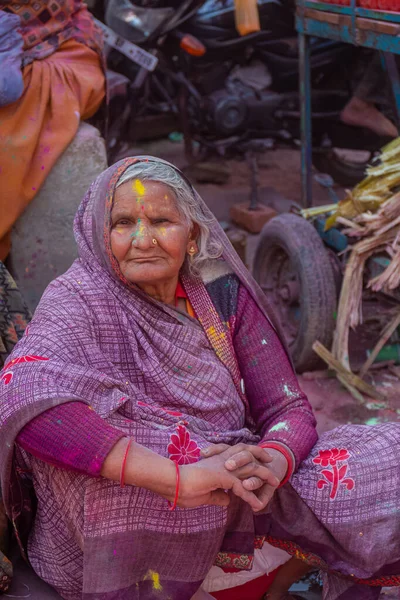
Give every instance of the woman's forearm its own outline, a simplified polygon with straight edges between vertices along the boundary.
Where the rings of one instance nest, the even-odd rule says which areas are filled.
[[[132,441],[128,453],[124,471],[124,480],[126,485],[131,485],[144,488],[158,494],[167,499],[173,499],[175,495],[176,485],[176,471],[175,466],[171,460],[163,457],[139,444]],[[101,473],[103,477],[119,482],[121,477],[121,469],[128,443],[128,438],[123,438],[117,442],[104,461]]]

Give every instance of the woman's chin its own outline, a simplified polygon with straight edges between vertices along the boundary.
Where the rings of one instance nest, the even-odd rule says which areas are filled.
[[[164,265],[158,265],[150,261],[137,264],[127,269],[124,275],[130,282],[139,286],[146,285],[154,285],[174,279],[174,277],[178,276],[178,273],[175,274],[171,273],[170,269],[166,269]]]

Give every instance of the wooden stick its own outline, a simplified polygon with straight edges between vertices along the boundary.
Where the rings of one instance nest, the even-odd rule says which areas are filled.
[[[344,217],[339,216],[336,220],[337,223],[344,225],[348,227],[352,230],[363,231],[365,228],[361,225]]]
[[[391,365],[388,368],[389,372],[396,376],[400,381],[400,368],[399,366]]]
[[[362,404],[364,404],[364,398],[360,392],[354,387],[348,383],[344,377],[338,374],[337,373],[337,378],[340,382],[349,392],[355,399],[356,400]]]
[[[359,377],[346,368],[317,340],[313,345],[313,349],[324,362],[346,381],[347,385],[357,389],[364,394],[374,399],[381,400],[386,400],[386,395],[380,392],[374,387],[368,384]]]
[[[359,373],[360,377],[363,378],[375,360],[380,351],[400,324],[400,311],[389,323],[384,329],[378,341],[375,346],[370,355],[364,364]]]

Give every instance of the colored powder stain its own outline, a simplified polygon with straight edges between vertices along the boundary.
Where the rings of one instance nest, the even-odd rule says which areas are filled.
[[[288,432],[289,428],[286,422],[280,422],[275,425],[268,431],[273,432],[284,430]]]
[[[257,358],[253,358],[250,362],[249,365],[250,367],[254,367],[257,366],[258,362]]]
[[[293,398],[297,396],[297,394],[291,390],[287,384],[284,384],[283,389],[284,394],[290,398]]]
[[[376,410],[383,409],[387,408],[387,407],[386,403],[382,402],[369,402],[366,404],[366,408],[367,408],[370,410]]]
[[[58,424],[62,424],[62,420],[60,419],[58,419],[57,422]]]
[[[154,571],[150,570],[149,573],[149,577],[152,581],[153,586],[153,590],[160,591],[164,590],[163,589],[160,583],[160,578],[159,574]]]
[[[225,332],[217,333],[215,328],[216,327],[212,326],[207,329],[206,333],[208,334],[211,339],[212,343],[215,344],[219,341],[225,338],[226,336]]]
[[[261,342],[262,345],[267,345],[267,342],[264,338]]]
[[[142,182],[138,179],[135,179],[133,183],[133,188],[136,192],[138,196],[143,196],[145,193],[145,187]]]
[[[379,424],[379,419],[377,418],[371,418],[366,421],[365,422],[366,425],[373,426]]]

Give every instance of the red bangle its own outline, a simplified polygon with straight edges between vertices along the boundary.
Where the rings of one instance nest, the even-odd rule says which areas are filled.
[[[288,466],[286,474],[284,478],[280,483],[278,487],[279,488],[286,484],[289,480],[293,472],[294,466],[293,462],[293,458],[290,451],[284,446],[278,443],[276,443],[272,442],[266,442],[259,445],[263,448],[269,448],[274,449],[282,453],[288,462]]]
[[[129,438],[125,451],[121,467],[120,480],[120,486],[122,489],[125,485],[125,480],[124,482],[125,476],[125,470],[127,459],[128,453],[132,442],[132,438]]]
[[[169,502],[168,502],[170,510],[172,511],[176,509],[179,495],[180,479],[180,472],[178,463],[174,461],[175,466],[176,470],[176,487],[175,496],[173,504]]]

